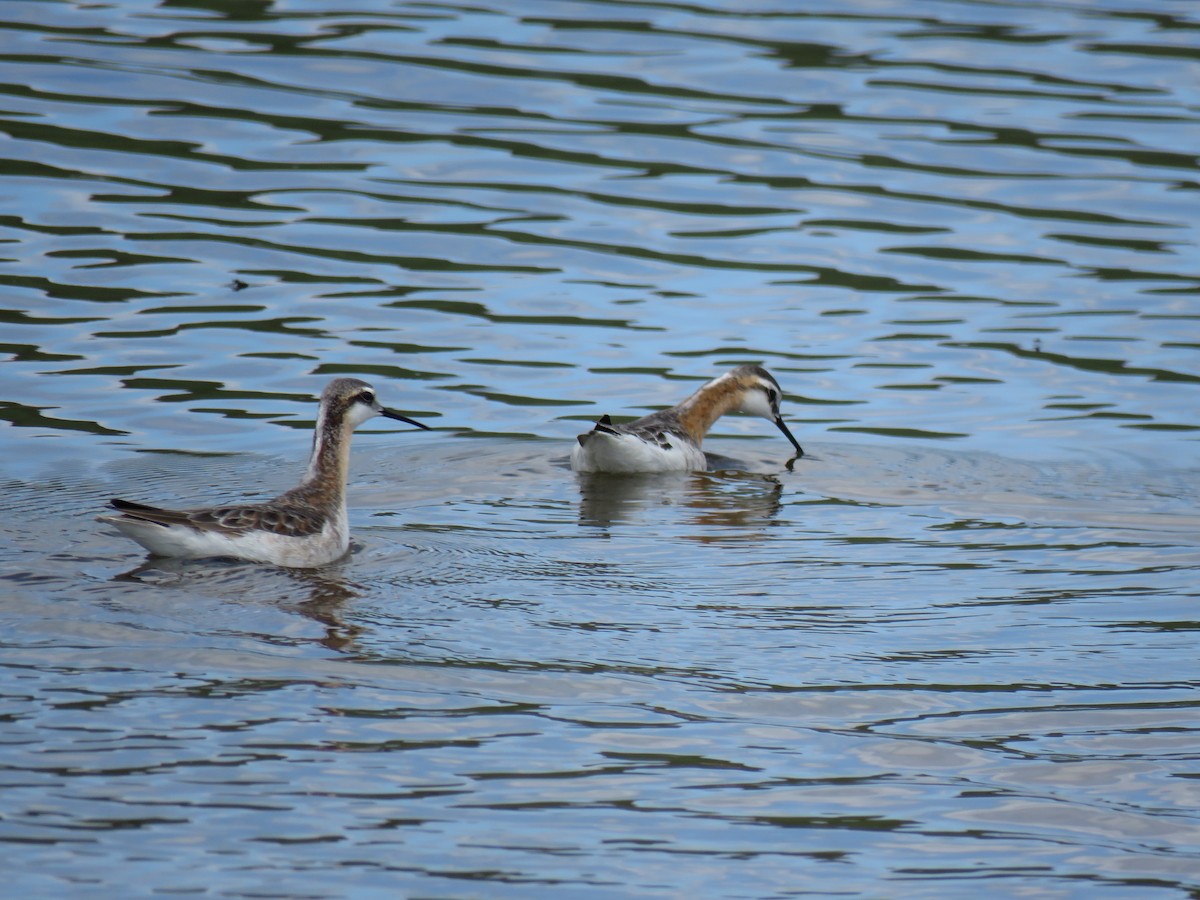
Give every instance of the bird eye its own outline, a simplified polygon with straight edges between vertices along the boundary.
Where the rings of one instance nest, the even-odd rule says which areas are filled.
[[[357,400],[362,403],[369,406],[373,405],[375,401],[375,395],[370,390],[365,390],[358,395]]]

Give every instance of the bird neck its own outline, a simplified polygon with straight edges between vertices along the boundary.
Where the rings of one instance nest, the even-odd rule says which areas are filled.
[[[677,408],[677,413],[681,422],[695,442],[699,444],[717,420],[723,415],[737,408],[740,403],[741,391],[735,381],[718,379],[703,386],[680,404]]]
[[[311,504],[322,506],[343,504],[349,466],[350,438],[349,430],[327,421],[322,413],[314,431],[313,447],[307,469],[299,485],[289,493],[302,497]]]

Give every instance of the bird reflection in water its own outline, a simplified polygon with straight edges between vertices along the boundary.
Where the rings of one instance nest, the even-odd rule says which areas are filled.
[[[654,507],[677,506],[691,513],[679,523],[721,529],[686,536],[699,542],[731,540],[730,529],[746,531],[745,538],[753,538],[776,517],[782,507],[783,484],[776,475],[730,469],[717,469],[703,472],[639,475],[582,474],[578,476],[580,491],[579,523],[583,525],[605,528],[618,524],[635,522]]]
[[[324,632],[315,642],[337,652],[351,652],[365,628],[344,619],[343,610],[347,602],[360,596],[363,588],[345,579],[339,565],[313,569],[282,568],[231,560],[192,560],[152,557],[137,566],[113,577],[112,581],[145,583],[168,591],[174,584],[186,588],[190,595],[207,590],[225,600],[252,603],[265,601],[286,612],[297,612],[322,626]]]

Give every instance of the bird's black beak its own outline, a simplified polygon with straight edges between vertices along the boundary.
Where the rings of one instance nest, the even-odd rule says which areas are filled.
[[[383,407],[379,407],[378,411],[381,415],[391,419],[404,422],[424,430],[431,430],[430,426],[425,425],[401,414],[393,410]]]
[[[796,454],[793,460],[804,456],[804,451],[790,431],[784,422],[781,416],[777,416],[774,421],[776,425],[793,445],[796,451]]]

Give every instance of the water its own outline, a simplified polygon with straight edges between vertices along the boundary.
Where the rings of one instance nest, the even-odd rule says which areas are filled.
[[[1200,273],[1199,269],[1200,20],[1188,2],[723,4],[581,3],[8,3],[0,11],[0,349],[0,443],[7,513],[0,527],[0,840],[21,868],[6,875],[11,896],[452,897],[904,896],[1193,897],[1200,893],[1197,571],[1200,567]],[[351,557],[313,573],[223,562],[154,562],[92,519],[109,496],[183,504],[285,490],[302,470],[319,389],[341,372],[370,378],[384,403],[438,427],[432,435],[372,423],[355,438]],[[764,421],[724,418],[709,443],[713,471],[675,478],[576,478],[565,465],[571,441],[599,415],[639,416],[742,361],[766,364],[786,389],[785,416],[809,457],[786,469],[787,443]]]

